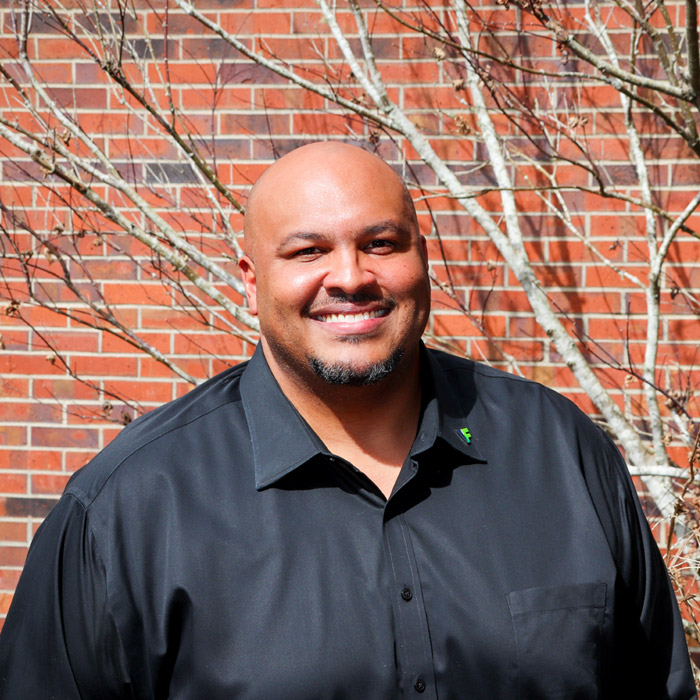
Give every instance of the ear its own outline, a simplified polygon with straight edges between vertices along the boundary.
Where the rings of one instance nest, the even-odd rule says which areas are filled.
[[[250,314],[257,316],[257,291],[255,267],[251,258],[246,255],[241,258],[238,263],[241,272]]]
[[[420,244],[424,262],[426,268],[427,270],[429,265],[428,258],[427,240],[424,235],[420,235]]]

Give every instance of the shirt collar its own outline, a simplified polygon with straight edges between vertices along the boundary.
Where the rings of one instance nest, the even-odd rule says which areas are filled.
[[[269,368],[261,347],[259,344],[241,376],[241,395],[252,443],[257,490],[268,487],[318,454],[331,454],[282,391]],[[421,365],[424,407],[418,432],[411,451],[412,456],[425,452],[434,445],[438,437],[473,461],[486,462],[479,450],[477,438],[468,434],[467,415],[475,398],[456,396],[439,362],[422,344],[421,349]],[[463,429],[467,430],[466,438]]]
[[[328,453],[322,442],[315,434],[282,391],[267,364],[262,348],[259,344],[241,376],[241,396],[251,437],[255,468],[256,488],[260,490],[272,484],[319,453]]]
[[[424,408],[417,436],[411,451],[411,455],[417,455],[431,448],[438,437],[455,449],[476,462],[487,462],[479,448],[479,437],[471,434],[469,427],[469,416],[476,400],[475,387],[462,385],[461,390],[467,389],[466,393],[457,393],[434,353],[430,351],[421,342],[421,358],[422,388]]]

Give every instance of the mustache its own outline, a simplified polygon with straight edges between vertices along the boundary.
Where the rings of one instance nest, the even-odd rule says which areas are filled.
[[[354,294],[339,293],[326,295],[322,298],[315,299],[304,307],[304,313],[307,314],[313,313],[314,309],[321,308],[329,304],[336,303],[348,303],[352,304],[373,303],[377,302],[392,310],[396,305],[396,301],[391,297],[386,297],[378,293],[374,293],[370,291],[361,291]]]

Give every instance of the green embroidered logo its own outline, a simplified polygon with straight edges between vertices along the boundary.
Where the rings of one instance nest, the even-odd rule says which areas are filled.
[[[470,432],[468,428],[466,427],[465,427],[459,430],[467,443],[471,443],[471,439],[472,437]]]

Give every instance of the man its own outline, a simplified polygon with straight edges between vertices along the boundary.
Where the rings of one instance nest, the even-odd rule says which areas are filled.
[[[289,153],[266,172],[251,193],[245,227],[247,256],[240,261],[250,308],[260,319],[261,343],[251,361],[229,370],[130,426],[73,480],[36,537],[0,642],[0,675],[6,700],[104,698],[393,700],[397,698],[542,699],[643,698],[685,700],[695,696],[680,619],[663,565],[618,452],[609,440],[568,401],[538,385],[424,348],[419,341],[430,311],[426,250],[407,191],[391,169],[376,157],[347,145],[313,144]]]

